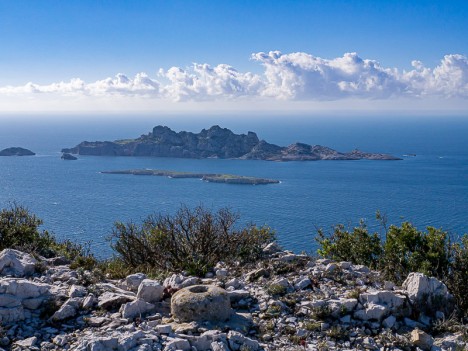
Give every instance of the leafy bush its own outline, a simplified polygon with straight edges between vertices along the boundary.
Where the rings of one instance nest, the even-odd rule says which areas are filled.
[[[43,223],[41,219],[30,213],[28,209],[19,205],[14,204],[7,208],[0,211],[0,250],[10,248],[49,258],[61,255],[71,260],[75,267],[85,264],[90,269],[96,264],[96,260],[89,250],[89,245],[84,245],[73,242],[69,240],[60,241],[47,231],[38,229]]]
[[[376,268],[382,254],[382,249],[380,236],[377,233],[369,234],[365,225],[361,222],[359,227],[354,228],[352,232],[345,230],[343,225],[339,225],[335,226],[333,234],[329,237],[324,234],[323,231],[319,230],[317,240],[321,247],[318,251],[319,255],[339,261],[350,261],[356,264],[360,264],[368,266],[372,268]]]
[[[187,271],[191,274],[203,275],[219,261],[238,261],[245,262],[255,260],[262,256],[262,248],[274,240],[274,233],[267,227],[257,227],[252,225],[239,230],[235,230],[235,224],[239,217],[226,209],[222,209],[215,213],[209,211],[200,206],[193,209],[183,206],[174,216],[152,215],[145,219],[140,226],[132,222],[128,223],[116,222],[110,239],[111,246],[117,254],[117,259],[121,260],[126,266],[136,269],[154,269],[176,271]]]
[[[465,234],[460,241],[451,246],[451,256],[450,273],[447,280],[447,284],[450,290],[454,295],[458,306],[465,312],[465,316],[468,316],[468,234]]]
[[[448,239],[448,234],[439,229],[428,227],[426,232],[418,231],[411,223],[405,222],[399,227],[392,225],[388,230],[385,242],[382,244],[384,253],[381,263],[381,268],[385,276],[399,283],[403,281],[410,272],[421,272],[427,275],[437,277],[441,279],[447,275],[449,269],[450,243]]]
[[[316,239],[320,246],[318,252],[321,256],[335,260],[343,261],[349,261],[355,264],[362,264],[381,271],[386,279],[401,284],[410,272],[421,272],[439,279],[444,282],[455,297],[458,306],[463,315],[468,316],[468,260],[468,235],[464,236],[459,242],[451,242],[447,232],[428,226],[426,232],[420,231],[410,223],[405,222],[399,227],[393,225],[386,229],[385,240],[381,239],[378,233],[369,233],[366,227],[362,224],[358,227],[354,228],[352,232],[344,230],[343,226],[336,226],[334,232],[328,237],[320,230]]]

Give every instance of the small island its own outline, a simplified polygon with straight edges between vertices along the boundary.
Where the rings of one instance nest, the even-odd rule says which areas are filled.
[[[18,147],[9,147],[11,148],[7,148],[0,151],[0,156],[33,156],[36,154],[30,150],[24,148]]]
[[[61,157],[61,159],[66,160],[77,160],[77,157],[74,156],[68,153],[63,153]]]
[[[207,182],[217,183],[240,184],[258,185],[269,184],[277,184],[281,181],[269,179],[235,175],[225,174],[202,173],[180,172],[165,170],[137,169],[132,170],[104,171],[100,172],[104,174],[124,174],[129,175],[152,176],[163,176],[171,178],[193,178],[200,179]]]

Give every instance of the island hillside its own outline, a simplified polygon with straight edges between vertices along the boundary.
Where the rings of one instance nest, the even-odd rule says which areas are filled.
[[[0,156],[33,156],[36,154],[35,153],[27,149],[19,147],[9,147],[11,148],[7,148],[0,151]]]
[[[319,145],[310,145],[302,143],[295,143],[285,147],[275,145],[259,139],[256,133],[252,132],[245,134],[235,134],[231,130],[215,125],[208,129],[204,129],[199,133],[185,132],[187,131],[176,132],[165,126],[156,126],[150,133],[142,135],[136,139],[131,139],[111,141],[82,142],[75,147],[62,149],[64,153],[99,156],[142,156],[188,158],[207,158],[240,159],[279,161],[304,161],[327,160],[358,160],[362,159],[377,160],[401,160],[391,155],[376,153],[369,153],[356,150],[344,153]]]

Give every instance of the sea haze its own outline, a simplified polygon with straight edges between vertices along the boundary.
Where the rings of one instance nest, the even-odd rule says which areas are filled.
[[[230,116],[222,118],[193,116],[189,117],[87,117],[71,116],[60,118],[4,116],[0,121],[0,149],[13,146],[26,147],[37,153],[36,157],[0,157],[0,204],[2,209],[12,202],[24,205],[44,220],[44,228],[55,233],[58,237],[92,243],[92,249],[100,258],[112,254],[106,239],[116,220],[137,221],[154,212],[173,213],[182,204],[193,206],[202,204],[209,208],[229,207],[241,215],[241,223],[267,224],[275,230],[281,244],[286,248],[298,251],[311,251],[315,249],[314,237],[318,227],[328,232],[333,224],[357,225],[362,217],[377,231],[374,217],[377,210],[387,215],[389,223],[397,224],[406,219],[421,228],[430,225],[443,228],[454,234],[467,233],[468,186],[468,119],[424,117],[402,118],[381,117],[371,118],[264,117]],[[343,152],[358,148],[364,151],[390,153],[396,156],[417,154],[399,161],[329,161],[280,163],[276,162],[206,159],[202,160],[165,158],[91,157],[80,156],[78,161],[64,161],[60,159],[60,148],[74,146],[82,141],[109,140],[131,138],[147,133],[157,124],[166,125],[177,131],[184,130],[197,132],[216,123],[237,133],[256,132],[260,138],[281,145],[287,145],[297,141],[328,146]],[[150,168],[192,172],[223,173],[278,179],[282,184],[255,186],[206,183],[199,180],[100,174],[101,170],[118,170],[131,168]]]

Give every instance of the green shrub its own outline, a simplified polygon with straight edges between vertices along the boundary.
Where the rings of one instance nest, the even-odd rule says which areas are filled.
[[[464,313],[465,316],[468,316],[468,234],[465,234],[460,241],[451,245],[451,258],[450,273],[447,282],[449,290],[453,293],[458,305]]]
[[[448,234],[440,230],[432,227],[428,227],[426,232],[421,232],[411,224],[406,222],[399,227],[391,225],[387,233],[386,240],[383,244],[383,249],[384,253],[381,268],[387,278],[391,279],[399,283],[403,281],[410,272],[421,272],[441,279],[447,275],[449,266],[449,247]]]
[[[41,219],[30,213],[28,209],[19,205],[14,204],[7,208],[0,211],[0,250],[10,248],[15,249],[29,253],[33,255],[39,255],[48,258],[55,257],[61,255],[69,259],[78,267],[83,264],[90,269],[98,262],[90,252],[89,246],[76,243],[69,240],[60,241],[47,231],[39,229],[43,223]]]
[[[343,225],[335,226],[334,231],[331,236],[326,236],[320,229],[316,239],[320,246],[318,254],[324,257],[338,261],[349,261],[355,264],[361,264],[373,268],[377,268],[382,252],[381,239],[377,233],[369,234],[365,225],[361,222],[360,226],[354,228],[352,232],[345,230]]]
[[[219,261],[239,261],[244,262],[253,261],[261,257],[263,247],[274,240],[274,233],[267,227],[257,227],[252,225],[239,230],[235,230],[235,224],[239,217],[226,209],[222,209],[214,213],[199,206],[192,210],[184,206],[173,216],[153,215],[144,220],[142,224],[138,225],[132,222],[128,223],[116,222],[110,239],[111,245],[118,257],[126,266],[136,270],[147,269],[152,269],[176,271],[187,271],[191,274],[203,275]]]
[[[422,272],[429,276],[433,276],[444,282],[454,296],[463,315],[468,315],[468,259],[468,234],[459,241],[454,243],[450,241],[448,233],[432,227],[427,227],[427,231],[420,231],[410,223],[404,222],[400,227],[393,225],[386,229],[385,239],[381,240],[378,233],[370,234],[364,224],[356,228],[351,232],[346,231],[342,225],[336,226],[332,235],[326,236],[320,230],[316,239],[320,246],[318,253],[324,257],[340,261],[349,261],[355,264],[362,264],[381,271],[386,279],[401,284],[410,272]]]

